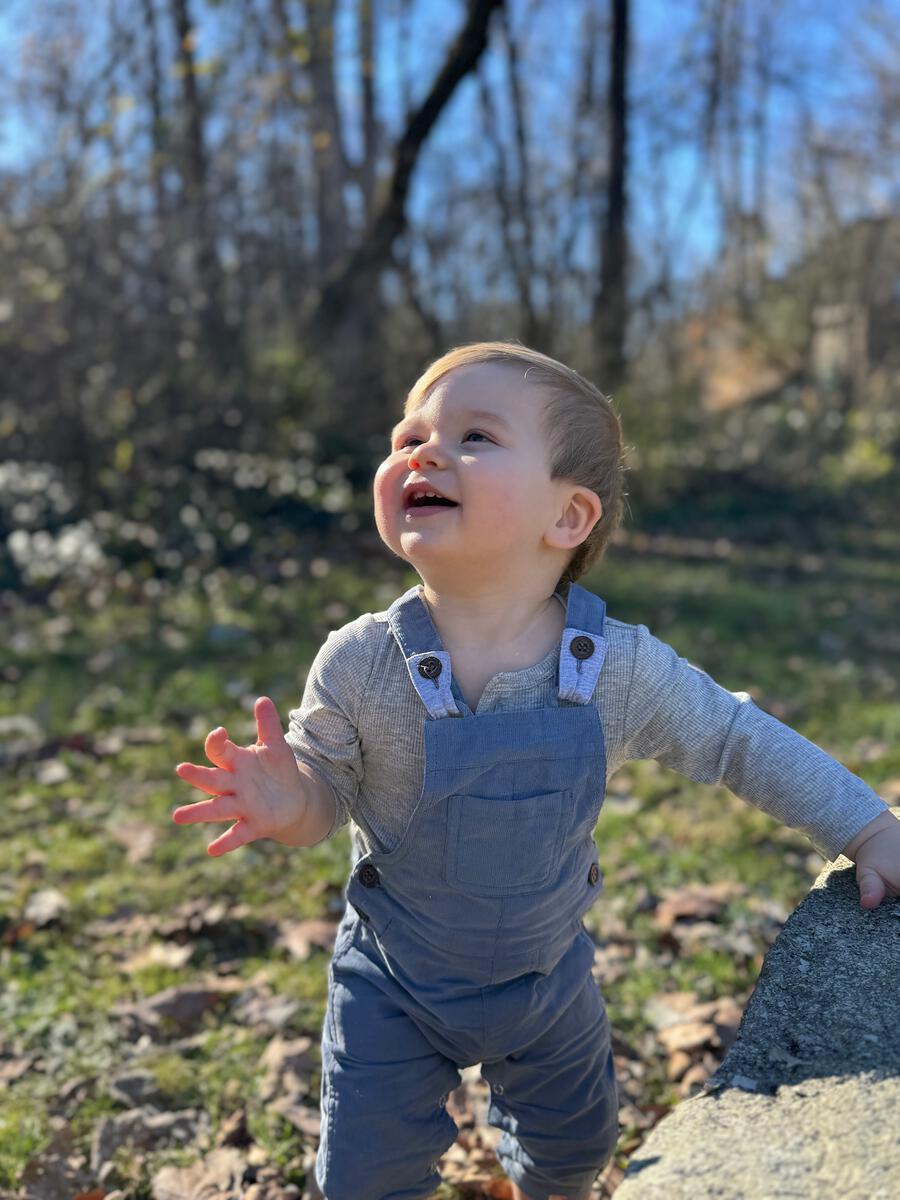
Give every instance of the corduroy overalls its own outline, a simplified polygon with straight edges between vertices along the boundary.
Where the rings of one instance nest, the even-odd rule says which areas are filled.
[[[326,1200],[423,1200],[440,1184],[436,1162],[459,1132],[444,1105],[459,1082],[459,1068],[479,1063],[491,1090],[490,1122],[505,1131],[496,1151],[505,1172],[535,1200],[554,1195],[582,1198],[615,1149],[618,1131],[616,1087],[608,1021],[599,988],[591,973],[595,947],[581,920],[603,887],[593,836],[604,794],[605,754],[601,722],[592,698],[605,653],[603,600],[571,583],[560,650],[559,705],[525,712],[472,713],[452,679],[450,659],[416,586],[392,603],[387,616],[425,710],[425,777],[420,798],[402,840],[391,852],[358,854],[345,890],[347,906],[334,947],[322,1044],[321,1138],[315,1175]]]

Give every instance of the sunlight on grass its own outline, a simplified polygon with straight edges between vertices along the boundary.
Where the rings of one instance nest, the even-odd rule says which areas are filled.
[[[271,695],[283,716],[299,703],[307,668],[327,632],[364,611],[378,611],[413,581],[397,575],[395,588],[335,565],[325,577],[283,582],[263,594],[222,572],[213,598],[197,588],[177,592],[138,613],[117,601],[71,625],[59,654],[40,651],[41,614],[25,609],[17,618],[34,637],[15,641],[21,680],[0,684],[0,714],[29,713],[43,738],[83,736],[85,741],[55,751],[69,775],[53,785],[37,782],[44,761],[31,756],[9,770],[15,791],[0,856],[7,916],[0,918],[0,1014],[5,1036],[24,1052],[53,1054],[52,1072],[33,1071],[0,1096],[0,1185],[9,1186],[48,1133],[60,1081],[112,1072],[129,1058],[112,1007],[224,969],[278,999],[297,1002],[283,1034],[318,1038],[324,1010],[329,953],[316,947],[303,962],[274,947],[279,923],[338,916],[350,861],[349,831],[306,851],[262,841],[216,860],[205,849],[226,825],[175,827],[171,811],[202,796],[173,775],[177,761],[204,762],[203,738],[217,723],[250,736],[255,696]],[[614,618],[642,624],[734,691],[753,686],[761,704],[788,705],[789,722],[876,787],[900,776],[900,646],[886,649],[867,632],[878,623],[895,622],[900,568],[878,570],[874,558],[841,561],[841,579],[789,573],[790,562],[768,567],[758,547],[743,562],[617,555],[583,583],[603,595]],[[750,993],[778,918],[760,920],[757,904],[788,912],[804,897],[821,862],[805,838],[720,788],[695,784],[651,761],[628,763],[612,782],[595,833],[606,886],[584,922],[600,943],[619,929],[633,951],[625,971],[601,985],[616,1032],[633,1041],[651,1030],[644,1008],[655,994],[678,988],[706,999]],[[168,1104],[201,1106],[217,1125],[244,1103],[254,1135],[300,1184],[297,1132],[257,1101],[259,1061],[271,1035],[233,1024],[226,1000],[204,1012],[199,1043],[183,1053],[157,1047],[139,1059],[153,1072]],[[722,945],[667,940],[654,917],[656,904],[670,890],[720,880],[739,886],[715,917]],[[98,1117],[122,1110],[95,1081],[70,1118],[84,1147]],[[70,905],[44,927],[30,928],[21,915],[34,892],[58,888]],[[642,1085],[648,1105],[678,1099],[660,1057],[649,1062]],[[188,938],[192,952],[183,965],[130,961],[151,946],[180,945]],[[114,729],[119,739],[98,751],[93,735]],[[318,1067],[309,1079],[311,1105],[318,1104]],[[447,1184],[435,1194],[455,1200],[462,1194]],[[133,1195],[150,1186],[142,1173]],[[733,930],[741,950],[726,949]]]
[[[46,1106],[36,1098],[30,1097],[26,1094],[14,1096],[10,1094],[0,1100],[0,1185],[11,1188],[18,1184],[23,1163],[49,1141],[50,1131]]]

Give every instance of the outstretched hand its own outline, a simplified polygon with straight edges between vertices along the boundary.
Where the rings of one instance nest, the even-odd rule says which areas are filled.
[[[272,837],[295,824],[303,814],[305,796],[295,757],[284,738],[282,725],[275,703],[269,697],[259,697],[254,708],[258,734],[256,745],[241,747],[230,740],[224,727],[215,728],[205,738],[205,752],[213,767],[180,762],[175,769],[176,775],[214,798],[176,808],[171,815],[176,824],[234,820],[234,824],[208,845],[207,852],[216,857],[262,837]]]

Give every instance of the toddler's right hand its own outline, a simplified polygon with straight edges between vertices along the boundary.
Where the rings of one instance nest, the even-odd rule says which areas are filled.
[[[177,808],[171,814],[176,824],[234,820],[235,824],[208,845],[207,852],[213,856],[222,855],[259,838],[272,837],[296,824],[303,817],[306,800],[303,783],[294,754],[284,739],[281,721],[274,703],[269,697],[259,697],[254,707],[258,737],[256,745],[240,747],[228,739],[222,726],[209,733],[205,741],[206,756],[216,766],[211,768],[190,763],[178,763],[175,774],[214,798]]]

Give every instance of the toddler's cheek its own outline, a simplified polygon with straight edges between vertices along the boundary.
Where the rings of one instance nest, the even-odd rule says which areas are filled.
[[[397,536],[402,515],[402,497],[399,483],[389,468],[381,467],[376,473],[373,485],[373,507],[376,527],[381,538],[393,551],[398,553]]]
[[[396,472],[396,464],[391,464],[390,460],[384,460],[377,469],[374,476],[373,487],[376,497],[384,486],[385,481],[390,475],[392,471]]]
[[[376,472],[373,483],[373,500],[376,513],[388,511],[392,496],[395,507],[399,501],[398,488],[396,477],[396,468],[392,469],[386,464],[382,464]]]
[[[485,519],[497,534],[508,534],[512,538],[519,537],[521,530],[531,522],[530,497],[518,497],[512,492],[497,490],[491,496],[488,503],[482,506]]]

